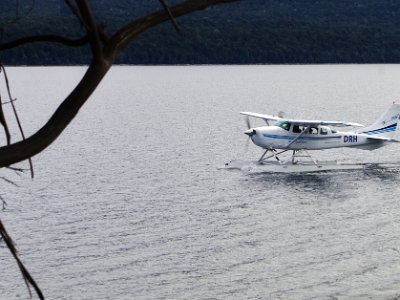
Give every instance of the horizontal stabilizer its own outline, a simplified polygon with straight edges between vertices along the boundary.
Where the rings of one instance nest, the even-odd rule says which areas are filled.
[[[372,140],[380,141],[391,142],[399,143],[400,141],[400,140],[390,138],[375,136],[368,136],[367,139]]]

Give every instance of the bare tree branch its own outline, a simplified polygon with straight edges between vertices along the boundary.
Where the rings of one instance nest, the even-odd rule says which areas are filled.
[[[8,169],[13,171],[18,175],[19,175],[24,172],[28,170],[28,169],[19,168],[15,167],[7,166],[9,167],[5,167]]]
[[[0,28],[1,35],[0,38],[2,38],[2,34],[4,33],[5,27],[9,27],[13,25],[17,24],[17,22],[29,16],[29,14],[33,11],[35,4],[35,0],[32,0],[31,6],[28,9],[23,15],[20,14],[19,1],[16,0],[15,13],[15,18],[1,25]]]
[[[3,196],[0,195],[0,200],[2,203],[2,209],[5,210],[7,205],[7,203],[3,197]],[[2,240],[1,238],[0,240]]]
[[[11,142],[11,135],[7,124],[3,110],[2,104],[3,106],[1,95],[0,93],[0,122],[3,127],[5,131],[7,141],[7,145],[9,145]],[[1,73],[1,69],[0,67],[0,71]]]
[[[103,57],[102,46],[100,36],[98,30],[98,26],[96,23],[88,4],[86,0],[76,0],[77,5],[80,12],[81,17],[84,21],[89,38],[90,43],[93,56],[95,60],[101,60]]]
[[[40,42],[57,43],[67,46],[74,47],[80,47],[89,43],[89,38],[87,35],[81,38],[77,39],[71,39],[64,37],[56,35],[37,35],[35,36],[25,37],[9,42],[0,45],[0,51],[15,48],[25,44]]]
[[[15,18],[16,20],[19,19],[19,0],[16,0],[16,8],[15,13],[16,11],[16,17]]]
[[[23,140],[25,140],[25,136],[20,119],[19,118],[13,99],[11,95],[11,92],[8,78],[4,65],[0,64],[0,70],[4,71],[3,72],[7,90],[9,98],[9,101],[11,104],[13,111],[15,117]],[[34,178],[34,172],[32,160],[31,158],[28,158],[31,174],[31,178]],[[7,125],[6,124],[2,126],[5,126],[6,132],[8,131]],[[10,141],[8,139],[8,145]]]
[[[1,176],[0,175],[0,179],[6,182],[15,186],[15,187],[19,187],[18,184],[17,184],[13,181],[5,177]]]
[[[76,115],[106,74],[111,66],[120,50],[141,33],[150,28],[165,21],[169,20],[168,14],[163,10],[133,22],[125,26],[112,37],[108,41],[103,50],[104,55],[104,59],[94,59],[91,63],[86,73],[80,82],[67,98],[63,102],[44,126],[30,137],[25,140],[6,146],[0,147],[0,167],[5,167],[29,158],[44,150],[57,138],[73,119]],[[176,17],[184,15],[207,7],[215,4],[233,2],[236,0],[190,0],[182,3],[171,8],[172,14]],[[86,11],[84,16],[92,18],[91,14],[87,14],[86,1],[81,1],[77,3],[83,2],[81,10]],[[93,47],[98,50],[99,37],[94,33],[95,39]],[[95,25],[92,20],[91,29]]]
[[[72,4],[70,0],[63,0],[87,31],[87,36],[75,40],[55,35],[41,35],[23,38],[0,45],[0,51],[17,47],[27,43],[44,42],[59,43],[66,46],[77,47],[90,43],[93,58],[85,74],[73,91],[69,94],[42,128],[26,139],[20,127],[23,140],[0,148],[0,167],[8,167],[12,164],[28,159],[47,148],[63,131],[71,122],[102,80],[112,65],[115,59],[121,50],[141,33],[156,25],[169,20],[173,23],[177,31],[181,32],[174,18],[199,10],[203,9],[215,4],[233,2],[239,0],[189,0],[170,8],[164,0],[159,0],[165,9],[132,22],[123,27],[109,39],[105,36],[102,26],[96,23],[89,6],[86,0],[75,0],[76,6]],[[15,246],[0,219],[0,238],[4,241],[17,262],[30,293],[30,285],[34,288],[40,299],[44,299],[43,294],[19,258]],[[16,19],[20,18],[19,11],[19,2],[17,1]],[[8,89],[11,105],[13,100]],[[6,203],[0,195],[4,207]],[[0,179],[8,181],[6,178],[0,177]],[[31,164],[31,171],[33,177],[33,169]],[[0,33],[4,30],[0,27]]]
[[[84,22],[81,17],[77,8],[77,7],[74,6],[70,1],[71,0],[64,0],[64,1],[71,11],[73,15],[75,15],[82,26],[84,26],[86,25],[82,22]]]
[[[86,73],[78,85],[62,103],[49,120],[38,132],[24,140],[8,146],[0,147],[0,167],[4,167],[23,160],[27,159],[40,152],[50,145],[61,133],[77,114],[82,106],[96,88],[109,69],[104,63],[92,63],[89,67]]]
[[[7,232],[1,220],[0,221],[0,235],[10,251],[17,262],[18,266],[25,281],[27,285],[29,292],[32,298],[29,285],[31,285],[35,290],[39,298],[44,300],[44,297],[42,292],[24,265],[19,258],[18,255],[17,251],[13,242],[11,238]]]
[[[114,34],[104,48],[104,55],[109,62],[115,61],[115,56],[129,43],[141,33],[165,21],[169,20],[169,14],[162,10],[131,22],[122,28]],[[188,14],[195,11],[204,9],[212,5],[224,3],[228,3],[237,1],[239,0],[189,0],[170,8],[171,14],[175,17],[177,17]]]
[[[181,35],[182,33],[169,7],[165,1],[166,0],[159,0],[162,5],[167,13],[168,13],[170,19],[178,34]]]
[[[26,10],[25,14],[21,15],[20,14],[20,9],[19,2],[20,1],[16,0],[16,15],[14,21],[13,19],[13,23],[15,23],[20,20],[29,16],[29,14],[33,11],[35,4],[35,0],[32,0],[30,7]]]

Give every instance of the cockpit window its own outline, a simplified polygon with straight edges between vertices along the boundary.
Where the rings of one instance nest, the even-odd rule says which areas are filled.
[[[325,128],[320,128],[320,134],[323,135],[327,135],[328,134],[328,130]]]
[[[334,129],[331,129],[331,131],[334,135],[335,134],[338,132]]]
[[[284,120],[279,120],[277,121],[276,121],[274,125],[279,127],[285,130],[289,131],[290,129],[290,125],[291,125],[288,121]]]

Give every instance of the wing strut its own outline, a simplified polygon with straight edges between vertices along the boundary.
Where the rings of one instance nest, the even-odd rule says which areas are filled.
[[[307,132],[308,132],[309,128],[312,126],[310,125],[308,125],[304,130],[289,143],[286,147],[287,148],[288,148],[295,142],[304,134]]]

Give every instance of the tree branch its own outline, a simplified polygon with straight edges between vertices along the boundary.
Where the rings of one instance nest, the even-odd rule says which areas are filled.
[[[11,142],[11,135],[7,124],[3,110],[2,104],[3,106],[1,95],[0,93],[0,124],[4,127],[7,143],[8,146]],[[1,67],[0,69],[0,74],[1,72]]]
[[[71,10],[72,14],[76,16],[79,22],[82,26],[85,26],[81,17],[79,14],[78,9],[69,1],[71,0],[64,0],[64,1],[69,8]]]
[[[29,158],[40,152],[49,146],[62,132],[73,119],[98,85],[109,69],[103,62],[103,64],[93,61],[82,79],[75,89],[71,93],[60,105],[53,115],[43,127],[33,135],[25,140],[6,146],[0,147],[0,167],[4,167]]]
[[[77,47],[90,43],[93,56],[92,62],[80,82],[61,104],[43,127],[30,137],[14,144],[0,147],[0,167],[6,167],[34,156],[52,144],[74,118],[107,73],[119,52],[131,41],[144,31],[160,23],[170,19],[177,26],[174,18],[202,9],[214,4],[232,2],[238,0],[189,0],[170,9],[163,0],[159,0],[165,5],[163,10],[132,22],[121,29],[109,40],[102,31],[102,27],[97,25],[86,0],[75,0],[79,11],[71,4],[70,0],[63,0],[78,17],[87,30],[87,36],[77,40],[73,40],[55,35],[46,35],[27,37],[0,45],[0,51],[17,47],[26,43],[41,42],[49,42],[60,43],[67,46]],[[14,245],[0,219],[0,238],[4,241],[14,257],[30,292],[30,285],[34,288],[40,299],[44,299],[43,294],[19,258]],[[5,201],[0,197],[4,207]],[[105,44],[103,48],[101,41]]]
[[[8,26],[16,24],[16,23],[22,19],[23,19],[29,16],[29,15],[33,10],[35,6],[35,0],[32,0],[31,6],[28,9],[25,13],[25,14],[21,16],[19,11],[20,9],[19,5],[19,1],[16,1],[15,14],[15,18],[10,21],[6,22],[5,25]]]
[[[4,66],[5,65],[0,64],[0,68],[2,71],[4,76],[6,87],[8,93],[9,99],[9,101],[12,107],[13,112],[17,122],[23,140],[25,140],[25,136],[19,117],[15,106],[13,96],[12,98],[10,87],[8,78],[6,70]],[[31,174],[31,178],[34,178],[34,172],[32,160],[30,157],[28,160],[29,162]],[[10,144],[10,140],[8,138],[8,144]]]
[[[97,25],[95,21],[92,13],[86,0],[76,0],[77,5],[80,12],[81,17],[86,28],[88,34],[92,52],[95,60],[102,60],[103,58],[102,46],[100,37]]]
[[[129,43],[141,33],[169,19],[169,15],[165,10],[161,10],[152,14],[134,21],[128,24],[122,28],[111,37],[104,48],[104,55],[107,60],[111,62],[115,60],[116,55]],[[188,0],[169,9],[171,13],[175,18],[195,11],[204,9],[212,5],[226,3],[235,2],[239,0]]]
[[[25,44],[33,43],[37,42],[41,42],[58,43],[66,46],[75,47],[81,47],[89,42],[89,38],[87,35],[81,38],[77,39],[71,39],[64,37],[56,35],[36,35],[38,36],[33,36],[21,38],[13,41],[2,44],[0,44],[0,51],[15,48]]]
[[[90,96],[97,87],[110,68],[120,50],[141,33],[146,30],[162,22],[169,20],[168,14],[163,10],[131,23],[124,27],[113,36],[106,44],[103,51],[105,56],[104,59],[97,59],[95,56],[81,81],[71,93],[61,104],[52,116],[42,128],[30,137],[25,140],[6,146],[0,147],[0,167],[5,167],[32,157],[45,149],[57,138],[73,119]],[[175,18],[207,7],[215,4],[233,2],[237,0],[188,0],[170,9]],[[96,39],[92,47],[97,48],[99,41],[98,36],[94,33]],[[77,0],[77,3],[86,2],[82,0]],[[90,26],[94,26],[93,22]]]
[[[42,292],[32,277],[19,258],[18,255],[17,251],[11,238],[8,234],[3,224],[0,219],[0,235],[5,243],[6,243],[8,249],[9,249],[17,263],[23,277],[27,285],[30,294],[31,294],[29,286],[29,284],[32,285],[40,299],[44,299],[43,293]]]
[[[182,34],[180,29],[169,7],[165,1],[166,0],[159,0],[162,5],[167,13],[168,13],[170,19],[174,27],[179,35],[181,35]]]

